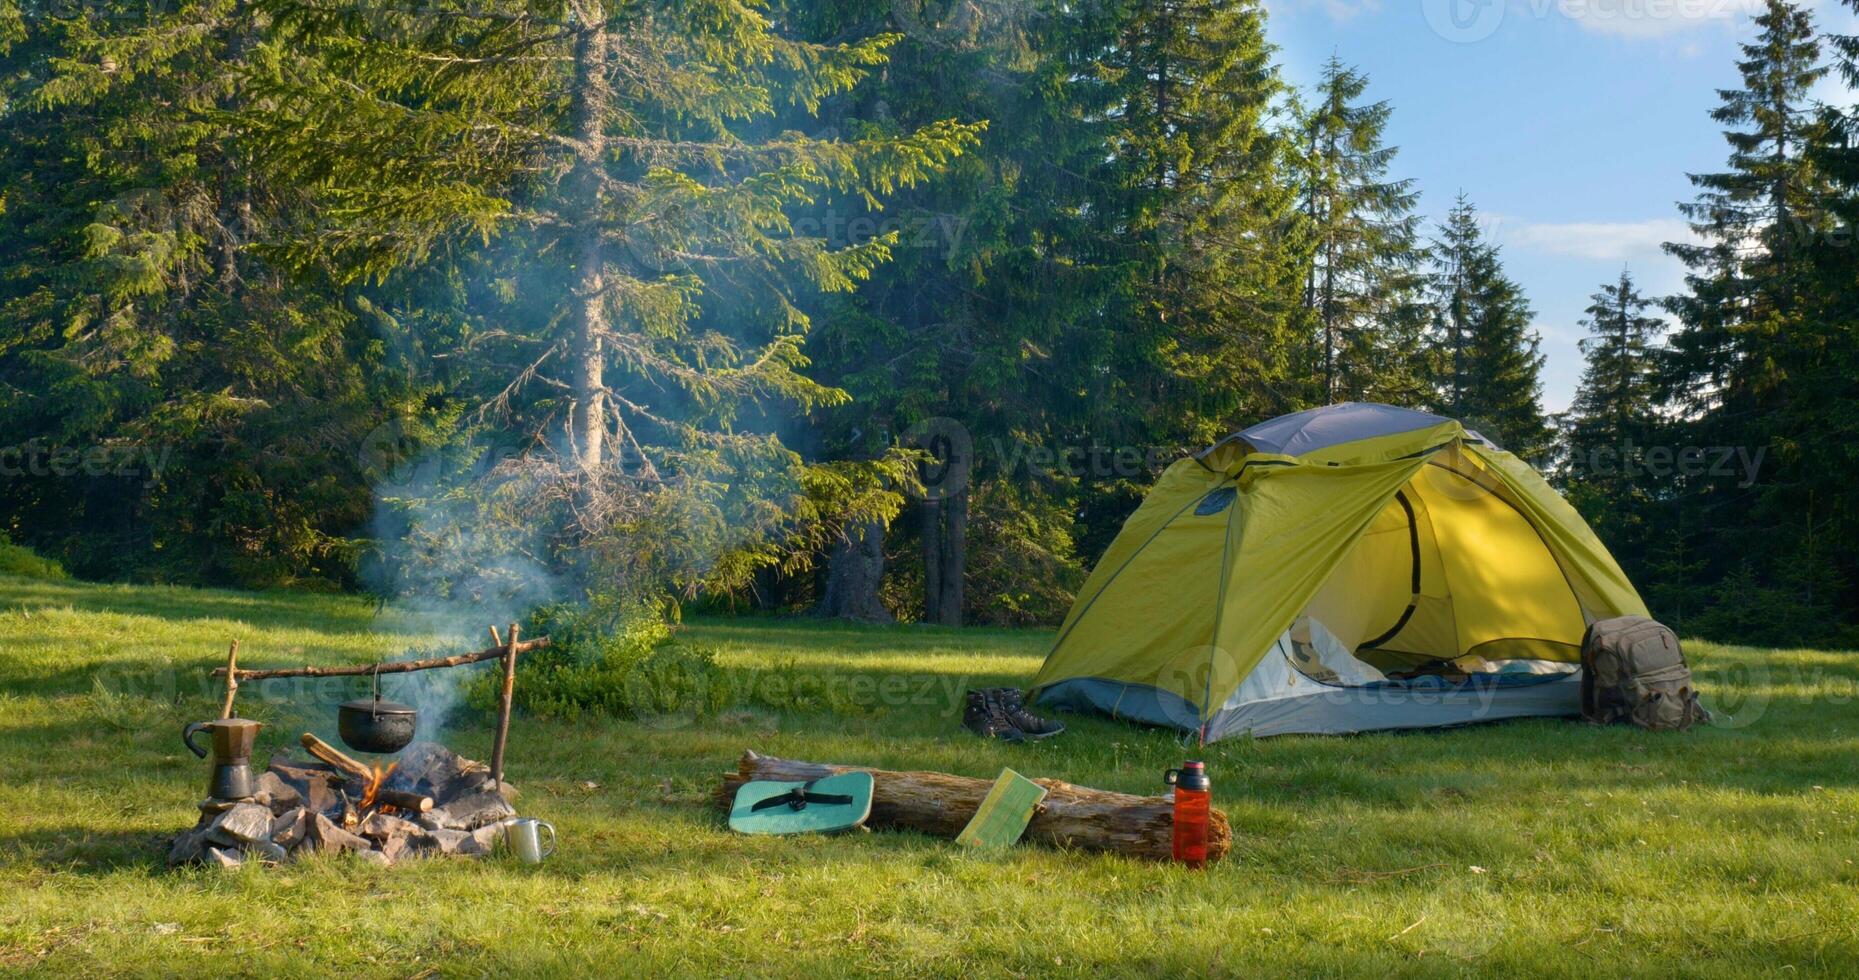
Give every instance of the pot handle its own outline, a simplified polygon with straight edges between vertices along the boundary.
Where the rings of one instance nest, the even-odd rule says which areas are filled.
[[[557,844],[555,828],[549,822],[536,820],[538,831],[546,830],[548,834],[548,843],[546,849],[541,852],[542,857],[547,858],[555,852]]]
[[[203,759],[207,757],[208,752],[194,742],[194,735],[207,727],[212,723],[203,721],[189,724],[184,727],[182,735],[184,744],[199,758]]]

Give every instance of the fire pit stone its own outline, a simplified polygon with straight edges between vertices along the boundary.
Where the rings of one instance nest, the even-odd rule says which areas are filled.
[[[301,848],[317,853],[337,853],[347,851],[363,851],[372,850],[372,844],[366,839],[341,828],[321,813],[312,816],[306,839]]]
[[[298,806],[274,818],[269,840],[288,850],[301,842],[308,833],[309,811],[306,807]]]
[[[300,806],[305,802],[299,791],[281,778],[276,772],[266,771],[258,777],[253,801],[269,806],[275,811],[285,811]]]
[[[268,807],[248,803],[244,803],[215,815],[207,830],[207,843],[225,847],[241,847],[257,841],[269,841],[273,815]]]
[[[507,819],[515,815],[515,810],[503,793],[494,788],[483,788],[444,804],[421,816],[420,824],[428,829],[473,830]]]

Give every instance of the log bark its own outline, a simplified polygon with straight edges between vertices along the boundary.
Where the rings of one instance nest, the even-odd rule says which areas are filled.
[[[237,677],[243,681],[261,680],[275,678],[339,676],[363,676],[375,673],[388,674],[466,665],[502,657],[512,649],[509,645],[501,644],[478,652],[428,659],[390,662],[378,664],[327,666],[309,666],[294,668],[256,669],[237,668]],[[521,653],[548,647],[551,641],[545,636],[515,644],[516,653]],[[212,676],[225,676],[226,668],[221,667],[213,669]]]
[[[808,780],[843,772],[862,771],[871,773],[874,780],[873,808],[867,824],[875,828],[912,830],[952,839],[966,826],[994,781],[926,771],[896,771],[788,760],[758,754],[752,750],[743,754],[737,772],[725,774],[715,802],[727,812],[740,786],[752,780]],[[1049,793],[1022,839],[1057,847],[1111,853],[1167,862],[1172,856],[1172,804],[1164,797],[1143,797],[1088,788],[1050,779],[1036,779]],[[1208,862],[1221,860],[1232,846],[1230,826],[1224,812],[1215,809],[1209,821]]]

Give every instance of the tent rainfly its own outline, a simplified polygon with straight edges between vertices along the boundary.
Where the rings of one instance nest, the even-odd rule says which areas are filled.
[[[1531,466],[1452,419],[1384,405],[1347,402],[1285,416],[1246,429],[1168,468],[1088,577],[1031,689],[1034,700],[1053,708],[1087,710],[1197,733],[1204,742],[1229,737],[1436,727],[1516,717],[1579,714],[1579,645],[1589,622],[1648,611],[1635,589],[1585,522]]]

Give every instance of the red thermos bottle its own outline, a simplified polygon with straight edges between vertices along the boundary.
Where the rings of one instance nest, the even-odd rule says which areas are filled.
[[[1207,843],[1211,804],[1211,787],[1202,762],[1189,760],[1182,769],[1167,771],[1164,782],[1174,787],[1173,831],[1172,844],[1173,859],[1194,868],[1204,867],[1207,857]]]

